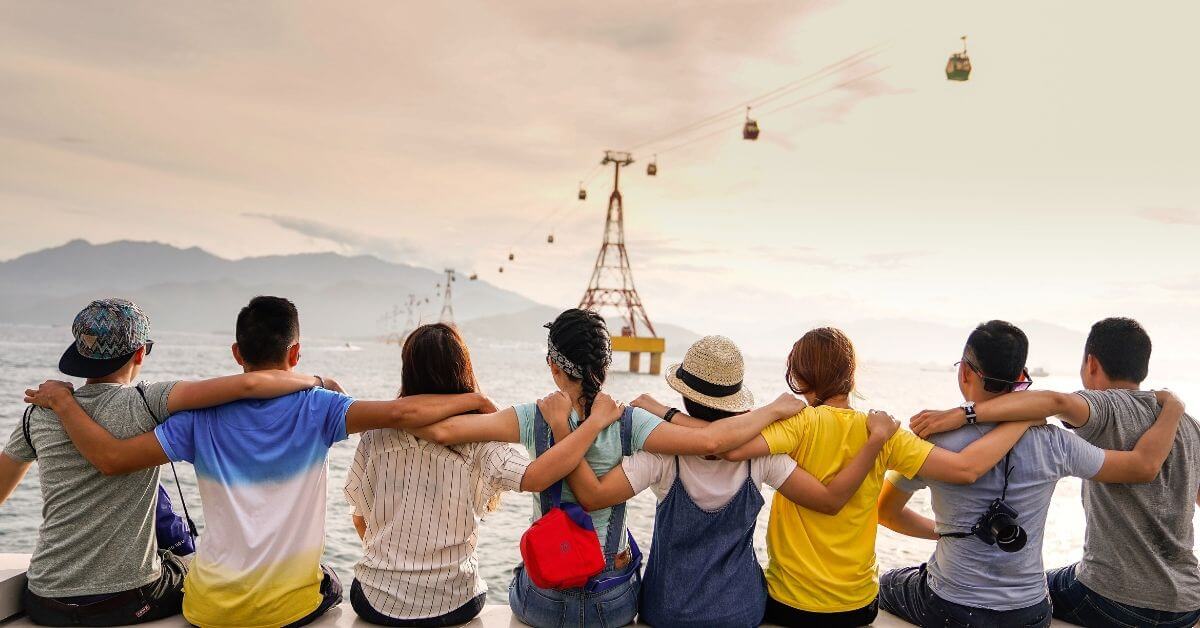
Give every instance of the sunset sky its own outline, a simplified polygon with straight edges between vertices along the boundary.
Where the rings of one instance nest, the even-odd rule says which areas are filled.
[[[1084,331],[1093,320],[1118,313],[1142,319],[1165,354],[1182,360],[1200,352],[1195,326],[1200,319],[1200,91],[1195,82],[1200,4],[1059,2],[847,2],[379,3],[0,2],[0,260],[80,237],[96,242],[140,238],[203,248],[227,257],[310,251],[363,253],[434,268],[450,265],[547,304],[573,306],[584,289],[600,238],[611,171],[592,179],[587,203],[574,201],[575,187],[608,148],[626,149],[763,94],[864,49],[879,50],[874,57],[760,108],[760,141],[741,141],[738,111],[714,125],[634,150],[637,162],[623,179],[629,244],[637,282],[650,315],[703,332],[779,327],[801,321],[904,318],[968,326],[984,318],[1041,319]],[[946,82],[942,67],[965,33],[976,69],[968,83]],[[878,74],[780,111],[769,111],[878,69]],[[643,168],[657,148],[660,177],[647,178]]]

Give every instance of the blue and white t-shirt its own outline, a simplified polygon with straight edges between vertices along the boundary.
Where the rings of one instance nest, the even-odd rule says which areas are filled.
[[[241,627],[276,626],[291,623],[314,611],[320,603],[320,560],[325,543],[326,459],[330,446],[347,438],[345,415],[354,399],[320,388],[268,400],[245,400],[202,410],[178,412],[154,431],[169,459],[194,464],[207,526],[185,582],[183,614],[194,625]]]

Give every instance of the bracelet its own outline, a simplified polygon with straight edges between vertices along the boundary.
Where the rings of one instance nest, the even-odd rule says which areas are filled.
[[[663,420],[670,423],[673,417],[681,411],[676,408],[669,408],[663,417]]]
[[[326,388],[324,379],[319,375],[314,374],[313,377],[315,377],[318,383],[317,382],[317,387],[322,388],[322,389]]]

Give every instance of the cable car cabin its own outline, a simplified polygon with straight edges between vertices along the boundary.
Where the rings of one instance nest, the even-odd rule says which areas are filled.
[[[473,281],[478,280],[478,274],[476,273],[471,273],[473,274],[469,275],[469,280]]]
[[[587,193],[585,189],[581,188],[578,191],[578,199],[581,201],[586,200],[587,196]]]
[[[547,243],[552,245],[555,241],[555,237],[552,233],[547,236]]]
[[[755,120],[747,119],[744,125],[743,132],[743,140],[756,141],[759,136],[760,130]]]
[[[657,168],[656,161],[652,161],[647,167],[646,174],[649,176],[656,176],[657,172]]]
[[[500,266],[498,270],[499,273],[503,273],[504,271],[504,267],[502,266]]]
[[[515,257],[515,256],[511,251],[508,255],[508,260],[510,261],[514,261]]]
[[[967,81],[972,68],[969,56],[965,52],[952,54],[947,63],[945,71],[947,79],[953,81]]]

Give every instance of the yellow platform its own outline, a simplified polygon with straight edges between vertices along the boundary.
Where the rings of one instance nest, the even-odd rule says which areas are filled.
[[[612,340],[612,351],[617,352],[626,352],[630,354],[629,371],[635,373],[640,372],[641,353],[650,353],[649,374],[660,374],[662,370],[662,356],[665,351],[666,343],[664,338],[656,337],[614,336]]]

